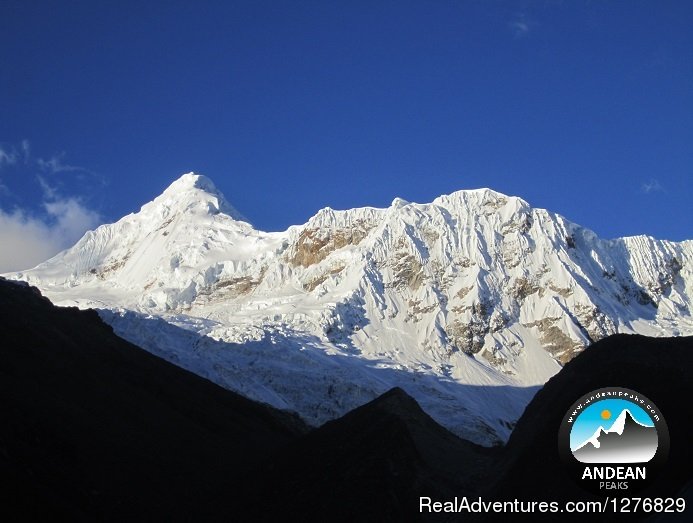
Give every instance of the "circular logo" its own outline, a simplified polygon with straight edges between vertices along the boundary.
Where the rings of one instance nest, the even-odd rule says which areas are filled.
[[[667,460],[669,449],[669,432],[664,417],[653,402],[638,392],[621,387],[606,387],[585,394],[570,407],[559,428],[558,441],[559,454],[570,475],[584,489],[595,494],[614,497],[628,496],[647,486],[654,478]]]

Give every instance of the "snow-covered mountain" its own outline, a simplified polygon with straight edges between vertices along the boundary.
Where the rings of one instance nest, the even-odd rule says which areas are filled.
[[[148,350],[253,399],[299,412],[309,423],[318,424],[338,416],[397,385],[410,392],[433,417],[458,434],[485,445],[505,440],[524,407],[539,387],[587,344],[619,331],[654,335],[693,335],[691,304],[693,293],[693,241],[671,242],[641,236],[607,241],[553,213],[530,207],[526,201],[487,189],[460,191],[421,205],[396,199],[388,209],[321,210],[306,223],[275,234],[256,230],[236,212],[208,178],[191,173],[183,176],[138,212],[89,232],[74,246],[33,269],[7,276],[30,282],[57,304],[97,308],[118,334]]]

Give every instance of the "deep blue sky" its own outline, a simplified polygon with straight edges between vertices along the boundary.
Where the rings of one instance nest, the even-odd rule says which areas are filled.
[[[0,208],[4,214],[53,224],[60,217],[46,212],[45,202],[71,200],[111,222],[153,198],[180,174],[193,170],[210,176],[230,201],[260,229],[278,230],[304,222],[321,207],[388,206],[395,196],[420,203],[459,189],[485,187],[525,198],[534,206],[548,208],[609,238],[642,233],[676,241],[693,237],[693,5],[690,1],[561,2],[557,1],[293,2],[55,2],[3,0],[0,6]]]

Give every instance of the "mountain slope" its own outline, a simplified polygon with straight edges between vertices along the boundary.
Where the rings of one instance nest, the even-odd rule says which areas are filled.
[[[75,246],[34,269],[11,275],[37,285],[54,303],[103,309],[102,316],[120,335],[227,388],[278,407],[294,409],[311,424],[325,423],[397,385],[407,390],[434,418],[458,434],[484,444],[503,442],[534,392],[587,344],[619,331],[659,336],[692,334],[691,297],[693,293],[693,241],[675,243],[644,237],[605,240],[553,213],[530,207],[527,202],[486,189],[456,192],[423,205],[396,199],[388,209],[361,208],[344,211],[322,209],[305,224],[275,234],[258,231],[239,217],[207,177],[187,173],[139,212],[86,234]]]
[[[420,519],[418,512],[419,496],[451,497],[475,492],[477,479],[486,473],[493,452],[460,439],[437,424],[401,389],[396,388],[336,420],[329,422],[292,444],[263,467],[256,469],[255,474],[246,484],[242,496],[254,520],[275,521],[290,513],[293,519],[304,521],[412,521]]]
[[[56,308],[33,288],[0,279],[0,412],[0,467],[4,486],[0,514],[24,520],[53,520],[62,513],[66,520],[176,520],[214,514],[222,506],[228,507],[225,490],[238,469],[255,462],[299,437],[307,429],[296,417],[253,402],[150,355],[116,336],[94,311]]]

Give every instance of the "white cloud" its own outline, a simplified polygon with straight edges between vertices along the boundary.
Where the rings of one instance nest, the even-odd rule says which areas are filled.
[[[40,185],[44,195],[44,200],[52,200],[57,198],[57,189],[53,187],[48,183],[44,177],[37,175],[36,178]]]
[[[96,212],[87,208],[77,198],[66,198],[43,202],[48,217],[46,221],[20,210],[8,213],[0,209],[0,272],[8,272],[31,268],[48,259],[62,250],[74,244],[86,231],[99,225],[101,218]]]
[[[641,185],[641,191],[648,194],[655,192],[664,192],[664,188],[657,179],[653,178],[646,182]]]
[[[8,214],[0,210],[0,243],[3,247],[0,251],[0,272],[7,272],[30,268],[49,258],[60,250],[60,242],[52,233],[51,228],[41,221],[27,216],[22,211],[16,211]]]
[[[46,172],[53,174],[62,172],[87,171],[84,168],[63,163],[63,159],[66,153],[61,153],[61,154],[52,156],[49,160],[45,160],[42,158],[38,158],[36,162],[40,169]]]
[[[529,26],[525,21],[517,20],[510,23],[510,25],[516,37],[520,37],[526,35],[529,31]]]
[[[522,13],[516,16],[510,21],[508,25],[511,30],[516,38],[521,38],[527,36],[536,24],[533,20],[531,20],[526,14]]]
[[[17,159],[17,155],[16,150],[12,149],[7,149],[0,147],[0,169],[7,165],[11,165],[16,163]]]
[[[85,207],[80,201],[74,198],[70,198],[44,203],[45,209],[54,221],[53,230],[61,240],[65,247],[69,246],[76,242],[87,230],[95,228],[100,222],[100,217],[98,213]]]
[[[87,230],[95,228],[101,223],[101,218],[97,212],[87,207],[79,197],[63,195],[61,189],[62,185],[51,185],[49,174],[71,171],[79,171],[75,176],[93,173],[83,168],[65,164],[63,160],[65,153],[55,155],[47,160],[32,157],[31,144],[27,139],[8,148],[0,146],[0,169],[9,165],[18,170],[20,162],[30,169],[38,168],[47,173],[47,176],[36,176],[42,192],[38,199],[40,203],[35,212],[19,208],[14,210],[0,209],[0,273],[27,269],[35,266],[75,243]],[[0,196],[13,194],[0,178]]]
[[[21,158],[26,163],[28,163],[30,158],[30,144],[28,140],[22,140],[20,143],[20,152],[14,145],[10,146],[0,146],[0,170],[4,167],[11,165],[15,165]]]
[[[4,145],[0,145],[0,171],[4,167],[11,166],[22,167],[18,165],[20,162],[30,169],[37,169],[44,173],[51,174],[72,172],[77,173],[77,176],[86,174],[98,179],[102,185],[106,183],[101,176],[84,167],[65,163],[66,154],[64,151],[53,155],[47,159],[40,157],[33,158],[32,153],[32,147],[29,140],[23,139],[18,144]]]

